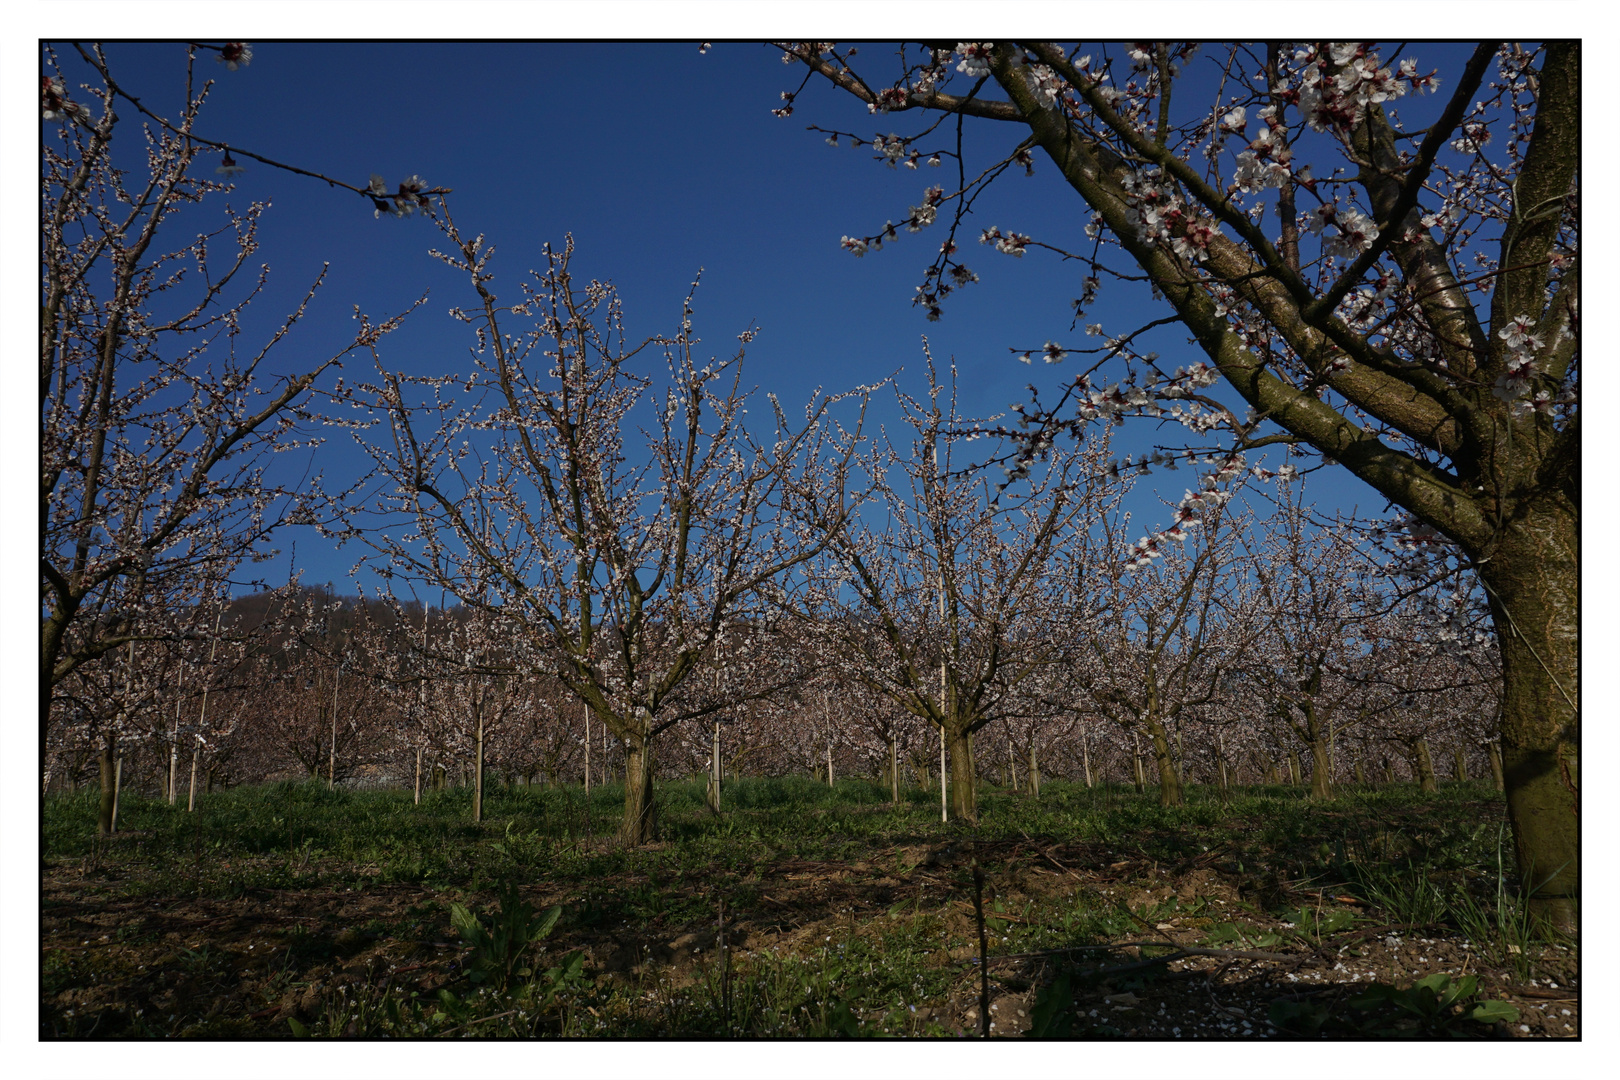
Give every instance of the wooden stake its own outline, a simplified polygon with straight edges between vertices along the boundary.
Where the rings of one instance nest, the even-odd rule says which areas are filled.
[[[331,708],[331,738],[329,754],[329,769],[328,786],[329,790],[333,790],[335,786],[335,748],[337,725],[338,695],[342,667],[341,663],[334,676],[334,685],[333,700]]]
[[[116,834],[121,786],[122,754],[120,753],[115,760],[114,783],[113,803],[111,817],[111,832]]]
[[[481,822],[484,785],[484,719],[482,705],[482,691],[474,694],[474,707],[476,718],[474,797],[473,819],[475,823]]]

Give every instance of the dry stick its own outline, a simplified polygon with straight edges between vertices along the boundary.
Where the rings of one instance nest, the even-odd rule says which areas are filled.
[[[974,898],[974,906],[978,937],[979,951],[978,960],[981,977],[979,1020],[980,1038],[989,1038],[989,992],[986,932],[982,901],[983,873],[975,858],[973,866]]]
[[[1308,959],[1308,954],[1291,954],[1252,950],[1232,950],[1195,946],[1174,946],[1175,951],[1162,956],[1149,958],[1123,967],[1104,969],[1092,974],[1108,974],[1165,963],[1190,956],[1206,956],[1279,962]],[[1130,948],[1166,948],[1167,944],[1161,941],[1130,941],[1098,945],[1071,946],[1023,953],[999,955],[991,959],[998,961],[1039,958],[1076,952],[1107,951]],[[972,961],[956,961],[965,964]]]
[[[446,1037],[465,1028],[478,1024],[515,1015],[519,1011],[515,1009],[469,1021],[456,1027],[440,1033],[440,1037]]]

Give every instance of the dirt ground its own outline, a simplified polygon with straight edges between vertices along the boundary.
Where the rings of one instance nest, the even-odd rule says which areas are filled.
[[[1373,925],[1363,916],[1344,930],[1303,941],[1289,924],[1258,914],[1247,884],[1204,866],[1160,867],[1111,857],[1086,845],[1010,842],[975,853],[995,860],[994,882],[1006,926],[1054,898],[1084,893],[1137,910],[1174,911],[1120,939],[1204,950],[1145,964],[1137,946],[1012,953],[992,942],[989,952],[992,1035],[1028,1032],[1039,989],[1067,969],[1081,1037],[1170,1038],[1262,1038],[1280,1034],[1266,1019],[1275,999],[1332,1005],[1356,996],[1373,980],[1403,986],[1434,972],[1478,976],[1481,997],[1508,1002],[1520,1016],[1476,1033],[1498,1037],[1578,1037],[1580,1030],[1577,954],[1555,946],[1535,958],[1536,982],[1520,984],[1511,970],[1486,963],[1481,950],[1439,926]],[[287,1037],[288,1018],[310,1020],[357,984],[432,992],[461,980],[464,953],[443,912],[456,893],[398,882],[249,891],[233,899],[97,897],[122,891],[119,871],[69,860],[47,868],[42,878],[42,1037]],[[963,870],[974,853],[950,844],[890,847],[848,864],[782,859],[764,864],[725,924],[731,955],[808,950],[834,933],[880,934],[897,903],[940,917],[948,940],[975,941],[977,925]],[[677,921],[658,917],[641,930],[627,924],[563,926],[546,950],[583,949],[587,976],[610,981],[680,978],[717,945],[715,919]],[[916,1031],[977,1032],[981,990],[976,947],[940,948],[928,961],[951,973],[947,997],[918,1007]],[[1283,939],[1270,947],[1208,941],[1226,911]],[[583,902],[577,891],[539,885],[522,890],[534,907]],[[1361,912],[1347,897],[1300,893],[1289,904]],[[608,894],[634,883],[600,881]]]

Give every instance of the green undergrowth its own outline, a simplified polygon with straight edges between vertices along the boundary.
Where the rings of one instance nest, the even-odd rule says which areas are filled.
[[[168,1006],[130,1006],[120,1022],[47,1008],[48,1034],[209,1035],[918,1035],[955,1033],[944,999],[960,992],[976,946],[964,863],[923,861],[930,851],[974,851],[987,876],[986,929],[992,954],[1034,954],[1125,940],[1172,919],[1210,948],[1269,949],[1321,945],[1362,927],[1431,927],[1466,934],[1482,955],[1528,979],[1535,949],[1511,873],[1500,796],[1483,785],[1454,785],[1427,796],[1411,786],[1346,791],[1329,803],[1312,802],[1297,788],[1189,789],[1187,806],[1166,808],[1130,788],[1049,783],[1038,798],[985,786],[978,827],[940,822],[936,790],[913,789],[895,806],[885,786],[851,777],[830,788],[805,776],[727,782],[720,815],[706,809],[703,779],[659,784],[660,842],[633,850],[614,842],[622,788],[491,787],[482,823],[473,823],[468,789],[432,791],[416,806],[409,791],[352,791],[294,782],[208,793],[193,814],[159,801],[125,798],[117,839],[96,839],[94,794],[47,798],[43,807],[45,871],[73,874],[75,904],[148,900],[271,904],[286,896],[376,894],[380,904],[362,926],[297,920],[260,938],[255,960],[227,953],[232,944],[195,942],[119,966],[83,951],[47,953],[45,994],[160,976],[183,987],[254,977],[244,1016],[151,1018]],[[660,942],[707,927],[711,937],[677,964],[623,964],[609,972],[585,961],[617,941]],[[1235,886],[1221,907],[1204,897],[1131,900],[1133,888],[1204,870]],[[720,914],[758,934],[747,948],[718,949],[712,931]],[[1078,852],[1096,881],[1069,883],[1052,847]],[[1392,996],[1347,1016],[1366,1024],[1405,1006]],[[1035,869],[1067,883],[1042,894],[1015,885]],[[1343,1025],[1298,1009],[1287,1024],[1343,1033]],[[319,1001],[288,1016],[273,1006],[319,988]],[[1048,993],[1041,1022],[1058,1031],[1063,1022]],[[513,886],[550,898],[530,908]],[[1432,1026],[1463,1008],[1418,1018]],[[416,971],[408,983],[377,972]]]

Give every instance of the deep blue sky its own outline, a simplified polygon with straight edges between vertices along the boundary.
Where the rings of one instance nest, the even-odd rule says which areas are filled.
[[[34,34],[16,28],[1,45],[6,121],[13,145],[38,131],[35,37],[181,34],[255,40],[250,68],[219,77],[204,129],[270,155],[363,182],[372,170],[394,182],[409,171],[453,188],[462,225],[488,232],[500,246],[497,269],[514,276],[532,263],[537,244],[573,231],[580,245],[579,266],[622,287],[634,330],[667,330],[697,266],[706,267],[697,325],[720,352],[750,320],[764,328],[750,353],[751,373],[762,386],[792,401],[817,383],[838,388],[918,361],[925,331],[941,357],[954,354],[988,410],[1018,399],[1030,373],[1007,356],[1007,345],[1039,344],[1067,328],[1069,298],[1074,294],[1053,263],[1031,255],[1019,263],[987,251],[973,262],[984,281],[954,298],[942,323],[929,325],[909,303],[932,235],[905,237],[896,248],[857,261],[838,251],[838,237],[904,214],[929,179],[926,173],[890,172],[845,147],[834,151],[802,125],[815,120],[865,131],[877,128],[858,106],[829,92],[805,96],[792,120],[771,118],[778,93],[797,84],[793,71],[763,47],[721,46],[700,58],[692,46],[274,46],[264,28],[288,35],[984,36],[1013,26],[1046,34],[1314,37],[1344,34],[1350,19],[1373,21],[1385,33],[1549,36],[1596,32],[1597,4],[22,4]],[[380,312],[434,294],[408,331],[389,341],[391,366],[454,367],[468,340],[442,312],[465,297],[461,283],[425,258],[436,234],[426,222],[374,221],[357,198],[257,168],[241,178],[241,199],[273,197],[263,252],[285,301],[328,259],[334,264],[317,314],[289,344],[313,355],[346,335],[349,305]],[[4,180],[10,355],[29,355],[37,312],[37,178],[24,168]],[[1043,162],[1030,181],[1013,177],[983,206],[982,222],[1030,232],[1077,209]],[[122,70],[155,102],[178,102],[179,50],[126,48],[113,53]],[[886,1076],[936,1074],[941,1061],[915,1045],[862,1051]],[[28,979],[11,980],[5,1041],[31,1062],[33,1036],[16,1030],[33,1013]],[[19,394],[1,436],[12,461],[32,462],[33,423]],[[282,1075],[301,1066],[262,1048],[213,1063],[244,1075]],[[1200,1048],[1197,1067],[1220,1075],[1255,1075],[1254,1050]],[[685,1060],[680,1046],[577,1048],[593,1067],[656,1052],[662,1064]],[[823,1047],[806,1047],[787,1057],[771,1052],[773,1074],[825,1076]],[[26,753],[6,789],[13,821],[38,812]],[[343,582],[351,556],[298,551],[309,580]],[[1597,251],[1614,238],[1614,208],[1590,199],[1583,226]],[[1620,83],[1589,78],[1590,116],[1616,116]],[[1321,500],[1382,504],[1353,480],[1311,490]],[[1587,173],[1613,178],[1614,140],[1588,140]],[[1597,612],[1611,609],[1613,576],[1600,563],[1588,577]],[[116,1064],[155,1076],[173,1064],[121,1047]],[[379,1075],[374,1045],[339,1059],[354,1075]],[[693,1048],[692,1064],[716,1075],[741,1075],[708,1048]],[[1607,341],[1613,305],[1589,304],[1589,332]],[[1613,700],[1604,664],[1592,664],[1586,693]],[[1583,273],[1593,296],[1613,274],[1598,259]],[[1598,724],[1589,733],[1594,754],[1613,753],[1612,734]],[[1585,393],[1612,401],[1602,364]],[[1588,810],[1612,822],[1612,804],[1595,788]],[[19,550],[12,608],[21,611],[21,568],[34,554]],[[22,619],[8,656],[30,657]],[[12,909],[8,926],[33,926],[33,913]],[[429,1062],[440,1048],[416,1045],[410,1061]],[[1166,477],[1172,498],[1189,479],[1187,471]],[[1610,434],[1589,424],[1601,460]],[[9,908],[27,908],[26,890],[12,890]]]
[[[694,320],[708,350],[728,354],[750,322],[763,330],[749,351],[747,379],[792,407],[818,387],[845,389],[906,368],[908,387],[920,391],[923,334],[939,360],[957,358],[968,413],[1004,412],[1031,379],[1054,386],[1058,369],[1019,363],[1007,351],[1055,340],[1087,344],[1068,330],[1079,272],[1040,252],[1016,260],[972,241],[989,224],[1079,246],[1082,206],[1042,158],[1033,177],[1006,175],[978,203],[963,246],[982,281],[949,297],[943,321],[929,324],[909,300],[945,230],[937,225],[858,260],[839,248],[842,234],[871,234],[918,202],[929,183],[954,187],[954,168],[890,169],[874,161],[870,148],[830,147],[808,122],[870,134],[913,130],[916,118],[871,116],[854,100],[813,83],[788,120],[770,114],[803,75],[767,46],[721,43],[703,56],[693,44],[327,44],[255,42],[251,65],[231,73],[204,54],[197,69],[216,82],[197,132],[274,159],[362,184],[375,171],[392,185],[410,173],[454,190],[450,207],[464,233],[485,232],[497,246],[495,290],[514,295],[518,277],[540,262],[540,245],[573,233],[577,276],[612,279],[621,293],[633,337],[673,330],[689,281],[703,267]],[[375,318],[403,308],[426,289],[430,300],[381,346],[389,368],[425,373],[464,370],[471,335],[445,313],[470,299],[464,278],[427,256],[442,238],[426,219],[377,219],[359,196],[246,160],[235,191],[196,211],[195,228],[215,225],[221,202],[268,201],[259,256],[273,270],[272,287],[252,308],[263,332],[293,304],[324,261],[332,267],[310,315],[279,350],[284,365],[301,366],[349,339],[354,304]],[[155,111],[172,117],[184,94],[184,48],[170,43],[108,46],[114,77]],[[335,551],[313,534],[301,533],[296,555],[307,582],[333,581],[341,591],[360,550]],[[1086,315],[1118,333],[1156,316],[1146,298],[1116,287]],[[1004,155],[1017,138],[1010,127],[968,124],[969,169]],[[1376,511],[1383,501],[1355,482],[1322,476],[1311,484],[1318,501]],[[348,479],[361,466],[345,435],[336,432],[314,462],[334,479]],[[1140,481],[1140,525],[1162,519],[1147,493],[1156,484],[1173,500],[1194,480],[1186,470]],[[1177,332],[1158,341],[1171,363],[1198,358]],[[1115,445],[1126,452],[1145,446],[1152,429],[1132,423]],[[286,556],[254,571],[269,581],[285,580]],[[886,47],[869,48],[870,64],[894,63]],[[370,374],[367,359],[350,360],[350,379]]]

